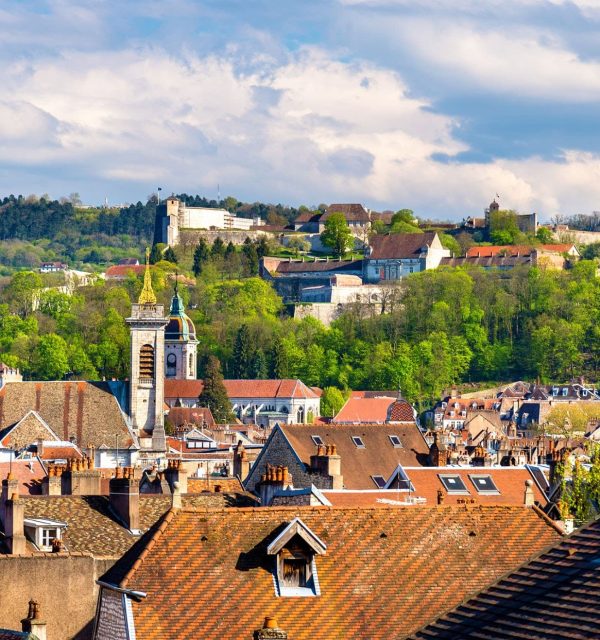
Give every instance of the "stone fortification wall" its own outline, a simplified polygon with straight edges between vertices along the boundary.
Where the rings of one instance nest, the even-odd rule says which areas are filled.
[[[217,230],[182,229],[180,232],[180,240],[179,244],[185,247],[194,247],[202,237],[211,245],[218,236],[227,245],[230,241],[235,245],[242,245],[247,237],[254,241],[259,239],[263,236],[272,237],[278,236],[272,232],[260,230],[229,230],[225,229]]]

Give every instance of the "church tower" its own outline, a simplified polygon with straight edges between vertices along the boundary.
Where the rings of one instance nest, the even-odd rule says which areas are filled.
[[[146,268],[143,288],[137,304],[133,304],[131,316],[126,321],[130,328],[131,341],[130,364],[131,368],[130,385],[130,414],[133,428],[139,436],[142,448],[158,452],[166,450],[163,407],[164,403],[164,331],[167,320],[164,316],[164,306],[157,303],[152,287],[149,260],[149,249],[146,253]]]
[[[165,377],[176,379],[197,379],[197,349],[198,341],[196,337],[195,327],[191,319],[185,313],[182,299],[178,292],[178,283],[175,279],[175,289],[171,304],[168,322],[165,332]]]

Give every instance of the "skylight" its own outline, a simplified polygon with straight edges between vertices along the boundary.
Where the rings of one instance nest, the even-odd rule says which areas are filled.
[[[459,475],[443,474],[437,474],[448,493],[459,494],[464,494],[469,495],[470,493],[464,483],[462,479]]]
[[[323,445],[324,443],[320,435],[312,435],[311,438],[314,444],[317,446]]]
[[[352,440],[354,444],[355,444],[357,448],[366,448],[366,446],[363,441],[361,437],[357,436],[352,436]]]
[[[399,436],[395,435],[389,435],[389,438],[394,448],[402,448],[402,444],[400,439]]]
[[[384,477],[380,475],[372,475],[371,477],[375,484],[378,488],[382,489],[386,486],[386,481]]]
[[[500,494],[490,475],[478,475],[470,474],[469,477],[471,481],[475,487],[478,493],[483,494]]]

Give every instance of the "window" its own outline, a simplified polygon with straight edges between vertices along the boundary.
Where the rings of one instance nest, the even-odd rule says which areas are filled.
[[[394,448],[402,448],[402,444],[400,439],[399,436],[395,435],[389,435],[389,438]]]
[[[357,436],[352,436],[352,440],[354,444],[355,444],[357,448],[366,448],[366,447],[361,437]]]
[[[469,492],[464,483],[462,479],[459,475],[441,474],[438,475],[443,485],[449,493],[458,494],[464,494],[469,495]]]
[[[471,481],[475,487],[478,493],[483,494],[500,494],[490,475],[476,475],[470,474],[469,477]]]
[[[167,377],[176,377],[177,358],[174,353],[169,353],[167,356]]]
[[[317,435],[312,435],[311,438],[314,444],[317,446],[323,445],[324,443],[321,437]]]
[[[189,371],[190,375],[193,375],[194,371],[193,366],[193,355],[191,352],[189,355]]]
[[[41,534],[40,541],[42,547],[51,547],[52,540],[59,537],[58,530],[54,528],[41,528]]]
[[[392,489],[398,491],[414,491],[415,489],[403,468],[399,464],[398,466],[390,478],[387,482],[384,488],[388,489]]]
[[[372,475],[371,477],[375,484],[379,489],[383,489],[385,487],[386,483],[385,479],[383,476],[379,475]]]
[[[568,388],[563,388],[562,393],[563,396],[567,396],[568,394]]]
[[[140,373],[139,371],[140,378],[154,378],[154,348],[148,344],[144,344],[140,350],[139,363]]]
[[[554,396],[558,395],[559,391],[560,390],[556,387],[553,387],[552,391],[552,395],[554,395]]]

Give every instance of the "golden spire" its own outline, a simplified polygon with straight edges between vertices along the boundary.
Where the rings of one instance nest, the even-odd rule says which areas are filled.
[[[146,251],[146,267],[144,277],[144,282],[143,287],[138,300],[138,304],[156,304],[157,300],[154,292],[152,287],[149,258],[150,256],[150,250],[147,246]]]

